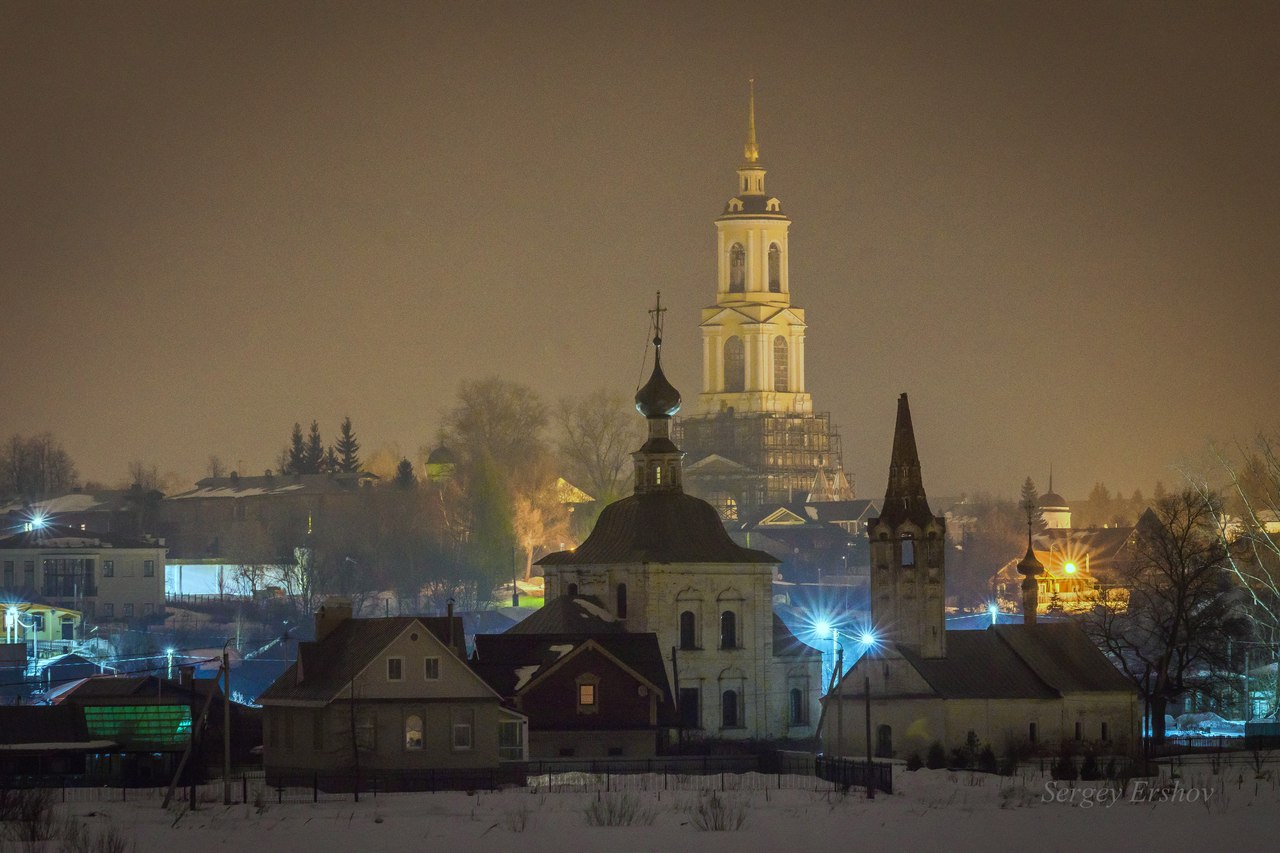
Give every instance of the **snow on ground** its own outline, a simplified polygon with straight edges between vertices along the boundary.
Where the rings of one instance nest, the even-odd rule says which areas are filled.
[[[137,851],[326,853],[330,851],[505,850],[587,853],[593,851],[891,850],[900,853],[936,846],[949,851],[1229,850],[1233,853],[1275,849],[1280,822],[1280,754],[1258,775],[1246,754],[1238,754],[1215,767],[1206,757],[1164,767],[1160,778],[1130,784],[1121,797],[1108,783],[1055,783],[1036,772],[1010,778],[940,770],[895,773],[896,794],[868,800],[860,789],[842,795],[809,778],[782,777],[754,774],[726,778],[725,801],[745,811],[745,822],[739,831],[712,832],[696,830],[690,813],[700,798],[695,790],[663,791],[663,776],[619,780],[630,789],[621,793],[548,791],[547,787],[496,792],[362,796],[361,801],[223,806],[207,802],[194,812],[176,806],[163,810],[158,799],[120,803],[78,802],[58,806],[59,813],[94,827],[115,826],[137,841]],[[594,801],[631,796],[640,808],[653,810],[651,826],[589,827],[584,813]],[[719,789],[719,775],[695,782]]]

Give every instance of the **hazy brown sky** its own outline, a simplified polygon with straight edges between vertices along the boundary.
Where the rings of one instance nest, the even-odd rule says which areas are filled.
[[[1029,471],[1042,486],[1051,460],[1058,492],[1082,498],[1096,479],[1126,490],[1177,480],[1169,465],[1205,446],[1280,425],[1280,49],[1280,5],[1273,3],[477,3],[66,3],[0,2],[0,277],[6,342],[0,364],[0,435],[54,430],[88,478],[116,481],[135,457],[196,478],[212,452],[252,473],[271,466],[293,423],[318,418],[327,439],[349,413],[367,450],[396,441],[408,453],[431,439],[461,380],[499,374],[555,397],[601,387],[635,389],[654,289],[668,302],[667,371],[689,401],[699,389],[698,309],[714,300],[714,218],[731,192],[744,136],[746,77],[756,75],[761,158],[790,217],[792,296],[809,314],[807,375],[817,408],[833,412],[861,495],[882,494],[898,391],[909,391],[929,492],[1014,492]]]

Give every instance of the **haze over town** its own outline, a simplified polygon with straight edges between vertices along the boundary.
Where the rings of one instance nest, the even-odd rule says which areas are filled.
[[[0,102],[7,117],[0,152],[0,272],[6,316],[17,335],[0,372],[0,434],[55,432],[86,479],[119,483],[134,458],[194,481],[211,453],[253,474],[271,466],[293,423],[318,419],[330,440],[344,414],[353,417],[367,449],[430,445],[461,381],[495,375],[531,386],[547,400],[604,387],[628,395],[637,385],[654,290],[668,306],[666,366],[688,400],[700,387],[699,308],[714,302],[714,219],[731,193],[745,133],[746,78],[756,77],[761,159],[792,220],[792,298],[808,311],[808,379],[817,409],[832,412],[860,497],[882,495],[895,396],[910,390],[931,493],[1014,492],[1028,472],[1074,500],[1099,480],[1125,493],[1179,477],[1170,465],[1275,425],[1280,386],[1256,373],[1280,357],[1274,290],[1279,210],[1277,7],[1264,4],[804,4],[778,17],[775,4],[382,4],[377,7],[280,3],[235,6],[10,2],[0,8]]]

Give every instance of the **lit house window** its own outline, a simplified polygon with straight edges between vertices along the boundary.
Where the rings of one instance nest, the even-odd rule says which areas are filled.
[[[425,679],[431,681],[438,680],[440,676],[439,665],[441,660],[437,657],[426,657],[424,663],[424,673]]]
[[[414,751],[423,749],[423,725],[422,716],[416,715],[409,715],[405,720],[405,738],[404,745],[406,750]]]
[[[593,714],[599,712],[599,677],[590,673],[585,673],[575,678],[575,686],[577,697],[577,710],[579,714]]]
[[[390,681],[401,681],[403,677],[403,658],[397,657],[391,657],[387,659],[387,679]]]

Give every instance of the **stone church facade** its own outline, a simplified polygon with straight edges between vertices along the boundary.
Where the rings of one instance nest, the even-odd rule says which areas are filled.
[[[680,407],[680,395],[665,378],[660,365],[661,337],[658,333],[653,375],[636,396],[637,409],[648,419],[649,439],[635,454],[635,494],[605,507],[589,537],[576,550],[553,553],[539,561],[545,576],[548,602],[563,595],[602,602],[607,611],[600,616],[623,623],[627,632],[653,632],[659,639],[685,739],[803,739],[816,734],[821,653],[797,640],[772,611],[772,580],[778,561],[769,554],[739,546],[727,535],[717,511],[708,503],[683,492],[683,454],[670,437],[671,418]]]
[[[896,757],[923,756],[935,741],[949,751],[976,740],[1001,753],[1011,747],[1056,750],[1066,741],[1109,753],[1125,753],[1138,745],[1142,710],[1136,690],[1074,623],[1036,624],[1034,594],[1021,625],[997,625],[981,631],[945,631],[944,519],[934,516],[928,507],[906,394],[899,398],[889,482],[881,515],[868,525],[871,553],[871,607],[873,644],[844,643],[844,652],[862,654],[824,701],[822,740],[827,755]],[[1039,567],[1030,556],[1019,569],[1032,578]]]

